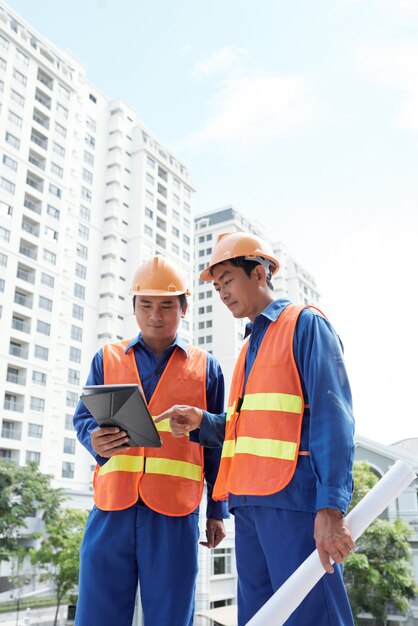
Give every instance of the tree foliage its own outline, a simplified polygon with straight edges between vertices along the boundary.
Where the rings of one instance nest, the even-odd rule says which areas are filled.
[[[40,547],[31,551],[31,559],[33,564],[38,564],[43,572],[41,579],[48,580],[54,583],[57,603],[57,607],[54,624],[56,624],[60,605],[64,596],[74,591],[78,581],[79,561],[79,550],[88,513],[68,508],[60,511],[56,517],[47,521],[46,526],[47,535],[43,537]]]
[[[399,517],[393,522],[377,518],[356,542],[356,551],[350,554],[344,561],[344,577],[353,612],[356,617],[361,613],[371,613],[382,625],[386,625],[387,615],[395,609],[403,614],[407,612],[410,600],[414,598],[418,590],[415,582],[411,563],[412,551],[408,540],[413,533],[411,527]],[[366,463],[355,463],[354,470],[355,490],[353,500],[353,507],[378,480]]]
[[[34,516],[36,511],[40,512],[44,521],[51,519],[55,516],[64,497],[63,491],[51,486],[52,476],[41,473],[35,463],[24,467],[19,466],[13,463],[0,461],[0,561],[7,560],[16,555],[21,558],[27,544],[34,536],[29,534],[27,528],[28,518]]]

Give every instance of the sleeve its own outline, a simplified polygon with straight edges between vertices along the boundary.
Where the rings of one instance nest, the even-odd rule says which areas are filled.
[[[310,408],[309,437],[310,462],[316,479],[317,493],[317,510],[324,508],[336,508],[345,513],[351,500],[353,486],[352,471],[354,452],[354,422],[351,393],[344,362],[342,347],[338,337],[329,322],[322,316],[306,308],[299,317],[295,339],[295,357],[301,378],[305,398]]]
[[[77,437],[80,442],[94,458],[99,465],[103,465],[108,459],[97,454],[91,445],[91,432],[99,427],[99,426],[91,414],[80,399],[74,413],[73,422]],[[104,384],[103,363],[103,353],[100,349],[93,358],[89,374],[87,378],[86,385],[97,385]]]
[[[226,501],[214,501],[212,498],[213,487],[216,480],[222,451],[221,447],[213,448],[204,447],[204,468],[207,487],[207,518],[224,519],[229,517],[228,506]],[[207,386],[206,393],[208,410],[216,414],[223,411],[224,403],[224,380],[222,371],[218,362],[209,354],[207,356]]]

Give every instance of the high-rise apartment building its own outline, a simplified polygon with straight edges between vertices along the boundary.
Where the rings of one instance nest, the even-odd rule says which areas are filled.
[[[193,191],[186,166],[139,122],[134,111],[120,99],[111,101],[87,80],[83,64],[50,44],[0,1],[0,389],[0,458],[23,464],[34,460],[43,472],[54,474],[57,483],[75,496],[90,493],[92,460],[77,443],[72,424],[72,415],[93,354],[103,343],[128,337],[136,333],[128,284],[138,264],[160,250],[181,264],[191,280],[193,249],[191,206]],[[181,329],[186,339],[192,339],[191,313]]]
[[[231,205],[195,217],[195,262],[199,271],[195,276],[195,287],[194,312],[195,326],[194,331],[195,343],[211,351],[220,362],[224,372],[227,389],[231,380],[234,365],[242,344],[247,320],[235,319],[222,303],[210,283],[199,280],[199,273],[208,265],[214,245],[220,233],[237,231],[248,232],[268,239],[262,226],[248,220]],[[280,243],[273,243],[272,247],[280,263],[280,271],[273,276],[273,287],[277,297],[286,297],[295,303],[306,303],[317,305],[319,301],[319,294],[313,278],[293,259],[284,245]]]

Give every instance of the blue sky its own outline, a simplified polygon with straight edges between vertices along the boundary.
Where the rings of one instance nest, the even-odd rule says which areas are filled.
[[[54,44],[71,52],[86,65],[88,78],[109,97],[121,97],[137,111],[141,121],[186,161],[197,191],[195,209],[197,213],[230,204],[266,227],[271,238],[285,242],[293,255],[313,273],[323,295],[322,306],[343,340],[352,387],[359,434],[387,443],[418,434],[418,411],[413,398],[418,378],[417,283],[418,251],[418,2],[414,0],[250,0],[175,0],[37,0],[13,0],[9,5]]]

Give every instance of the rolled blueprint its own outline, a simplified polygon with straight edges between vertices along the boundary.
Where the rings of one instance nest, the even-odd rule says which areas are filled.
[[[325,571],[320,561],[318,552],[316,549],[299,567],[251,619],[246,626],[282,626],[323,575]],[[348,526],[354,540],[357,540],[364,531],[402,492],[416,477],[411,467],[407,463],[398,460],[381,479],[352,510],[347,517]]]

